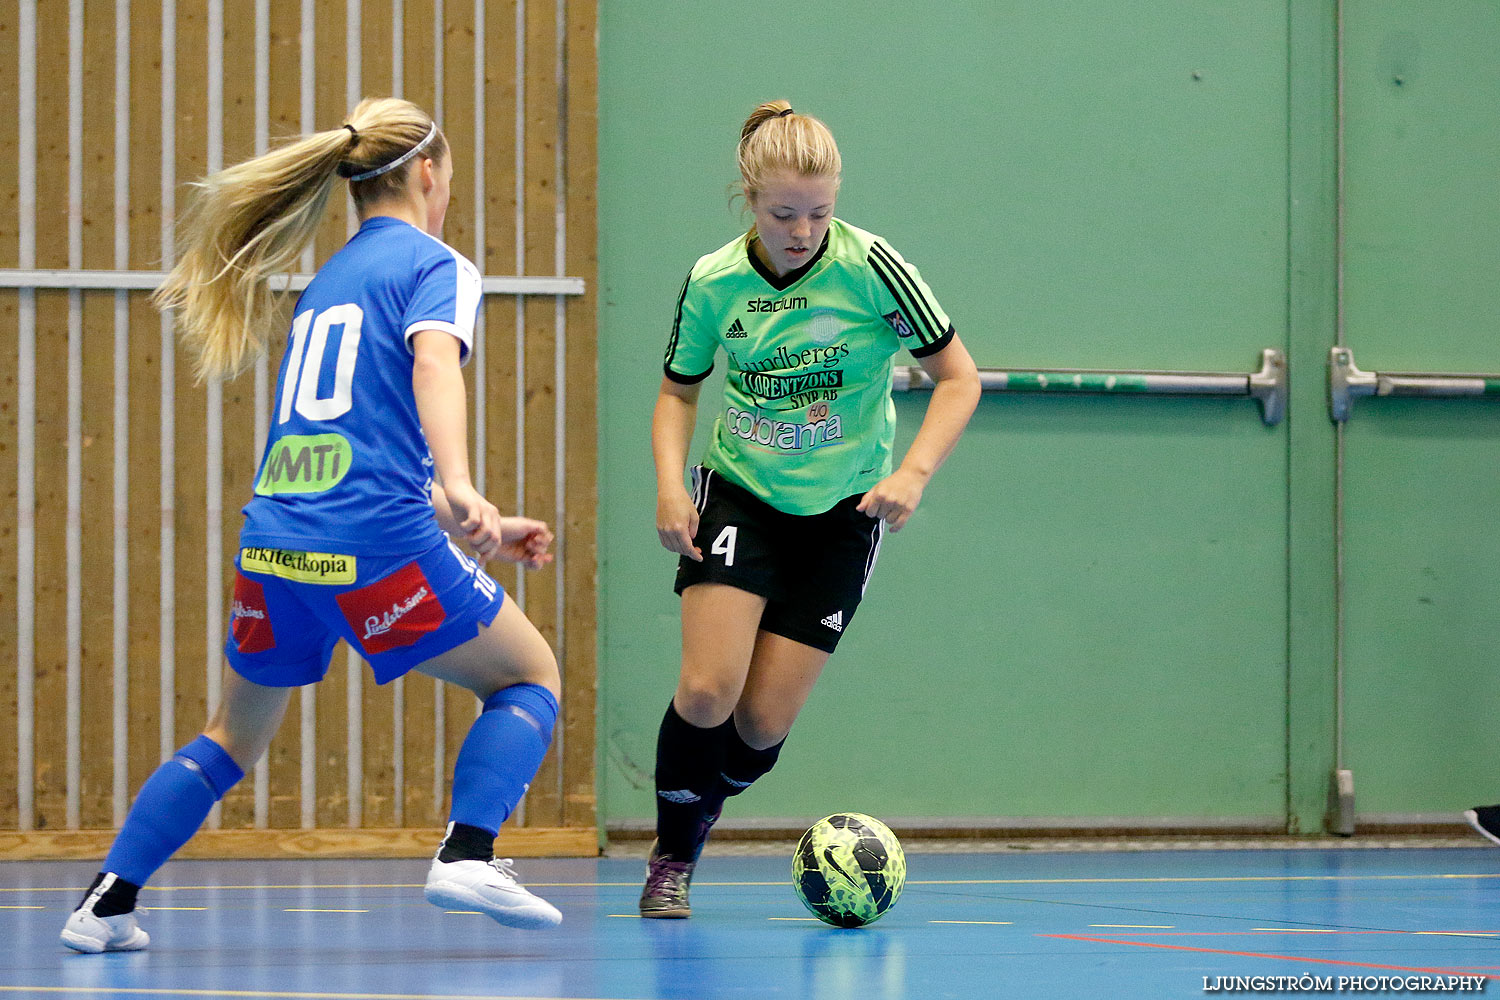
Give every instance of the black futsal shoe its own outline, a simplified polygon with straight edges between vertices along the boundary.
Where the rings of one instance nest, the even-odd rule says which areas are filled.
[[[1467,810],[1463,814],[1468,823],[1479,833],[1493,843],[1500,845],[1500,805],[1477,807]]]

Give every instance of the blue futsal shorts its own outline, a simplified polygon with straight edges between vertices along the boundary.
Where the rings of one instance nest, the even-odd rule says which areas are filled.
[[[446,538],[418,556],[372,557],[243,546],[239,553],[225,657],[236,672],[254,683],[275,687],[299,686],[319,681],[327,671],[335,643],[343,638],[371,664],[377,684],[393,680],[425,661],[465,643],[493,621],[503,603],[504,591],[477,563]]]

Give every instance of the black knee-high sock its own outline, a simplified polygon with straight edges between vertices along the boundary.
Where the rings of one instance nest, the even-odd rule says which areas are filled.
[[[679,715],[673,704],[669,704],[660,727],[657,749],[656,773],[658,853],[683,861],[695,860],[703,811],[703,798],[711,793],[719,777],[724,759],[725,728],[733,729],[732,719],[717,728],[703,728],[691,725]]]
[[[740,735],[731,718],[724,739],[724,761],[714,787],[703,799],[703,812],[709,823],[716,819],[728,797],[739,794],[774,767],[785,743],[785,739],[770,747],[758,750],[749,746]]]

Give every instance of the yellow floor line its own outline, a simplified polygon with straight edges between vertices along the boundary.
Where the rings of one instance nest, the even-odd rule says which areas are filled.
[[[930,920],[929,923],[940,924],[986,925],[1013,925],[1012,921],[989,921],[967,920]]]
[[[320,913],[366,913],[371,912],[367,909],[349,909],[327,908],[284,908],[283,912]]]
[[[207,907],[197,906],[142,906],[141,909],[148,912],[155,911],[203,911],[208,909]]]

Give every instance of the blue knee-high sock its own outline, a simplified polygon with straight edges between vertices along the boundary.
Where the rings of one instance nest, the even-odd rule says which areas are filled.
[[[558,701],[547,688],[532,684],[516,684],[494,693],[484,703],[484,710],[474,722],[456,758],[450,821],[487,830],[492,839],[527,789],[547,751],[558,712]]]
[[[214,804],[245,774],[224,749],[202,734],[155,770],[142,788],[104,862],[104,869],[139,887],[198,830]]]

